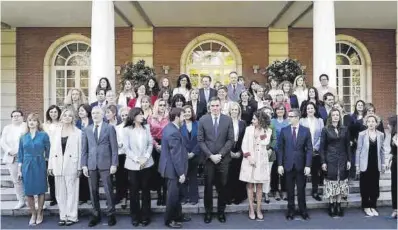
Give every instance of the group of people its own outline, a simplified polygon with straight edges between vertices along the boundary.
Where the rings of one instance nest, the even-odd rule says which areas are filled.
[[[211,76],[202,76],[200,89],[192,87],[189,76],[185,74],[179,75],[176,88],[172,88],[168,78],[162,78],[159,82],[153,77],[142,83],[125,80],[118,98],[107,78],[101,78],[96,91],[97,100],[89,105],[82,90],[76,88],[70,89],[63,105],[51,105],[46,112],[46,121],[42,124],[39,114],[34,113],[28,114],[25,124],[23,111],[16,110],[11,113],[12,123],[4,128],[1,139],[1,146],[5,153],[3,160],[8,165],[18,200],[17,209],[24,207],[26,196],[32,215],[28,225],[37,225],[43,221],[44,194],[50,189],[50,205],[58,204],[60,217],[59,226],[70,226],[78,221],[78,206],[86,202],[91,204],[94,210],[88,226],[96,226],[101,220],[99,197],[99,179],[101,179],[106,198],[108,226],[116,225],[115,204],[121,203],[122,208],[126,208],[129,200],[132,226],[148,226],[151,221],[151,190],[157,191],[157,206],[166,205],[164,220],[166,226],[173,228],[182,228],[182,222],[190,221],[189,217],[182,213],[182,204],[197,204],[199,200],[198,183],[198,168],[202,165],[204,173],[204,202],[205,208],[204,223],[211,223],[213,216],[213,184],[217,191],[217,219],[221,222],[226,222],[225,207],[230,204],[239,204],[247,199],[249,206],[248,218],[252,220],[263,220],[262,202],[269,203],[272,195],[276,201],[288,200],[287,220],[293,219],[296,214],[294,193],[297,188],[298,212],[304,219],[309,219],[305,199],[306,177],[311,176],[312,198],[321,201],[319,186],[323,184],[323,198],[329,201],[328,213],[331,217],[344,215],[341,205],[342,200],[347,198],[349,191],[349,179],[359,179],[363,211],[369,216],[378,216],[377,205],[380,175],[389,167],[392,172],[392,183],[393,217],[397,217],[396,196],[396,154],[397,150],[396,115],[388,120],[388,129],[391,134],[391,155],[389,165],[385,165],[386,151],[384,147],[385,130],[373,104],[358,100],[353,114],[346,114],[344,105],[336,100],[336,90],[328,86],[329,77],[323,73],[319,78],[322,87],[306,87],[305,76],[297,76],[294,82],[269,79],[269,86],[264,86],[253,80],[246,88],[243,78],[231,71],[227,87],[219,84],[213,89]]]

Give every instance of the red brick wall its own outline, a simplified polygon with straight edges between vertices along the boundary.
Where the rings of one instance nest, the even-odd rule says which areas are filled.
[[[17,106],[22,109],[25,113],[38,112],[41,116],[43,113],[43,65],[45,54],[52,43],[58,39],[71,33],[79,33],[90,38],[90,28],[17,28],[16,36],[17,42],[17,68],[16,72],[17,76]],[[116,65],[122,64],[126,61],[130,61],[132,54],[132,35],[131,28],[115,28],[116,43],[115,46],[116,57],[115,61]]]
[[[342,34],[352,36],[361,41],[369,51],[372,62],[372,99],[377,109],[377,112],[385,119],[395,113],[396,109],[396,57],[395,34],[395,30],[358,29],[336,29],[336,34]],[[303,65],[307,66],[307,81],[312,85],[313,73],[313,38],[312,29],[302,28],[289,28],[289,57],[298,59]]]
[[[180,73],[180,60],[184,49],[194,38],[205,33],[216,33],[226,37],[235,43],[241,54],[243,62],[243,76],[249,81],[248,79],[255,79],[261,82],[265,82],[265,77],[259,73],[254,75],[252,66],[256,64],[259,65],[263,69],[268,63],[268,28],[184,28],[174,27],[172,28],[154,28],[154,65],[157,75],[163,75],[162,65],[168,65],[170,68],[168,76],[172,78],[173,85],[175,84],[177,78]]]

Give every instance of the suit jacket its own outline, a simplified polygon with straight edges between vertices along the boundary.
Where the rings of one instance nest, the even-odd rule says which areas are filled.
[[[82,167],[87,166],[89,170],[109,170],[111,166],[118,166],[118,145],[116,132],[113,126],[103,122],[101,126],[100,135],[97,143],[96,139],[94,135],[94,124],[90,125],[85,129],[83,130],[82,139],[82,154],[81,165]]]
[[[201,152],[200,149],[198,142],[197,136],[198,132],[199,122],[197,121],[193,121],[192,124],[191,137],[189,138],[187,127],[186,123],[184,121],[184,123],[180,129],[182,135],[183,141],[188,153],[191,152],[195,154],[195,156],[199,156]]]
[[[291,108],[295,108],[299,109],[299,104],[297,96],[295,94],[291,94],[293,95],[290,95],[289,100],[290,100],[290,104]]]
[[[94,107],[98,106],[99,102],[98,104],[98,101],[96,101],[90,104],[91,108],[95,108]],[[102,107],[100,107],[104,110],[105,110],[107,103],[106,99],[102,104]]]
[[[77,175],[77,171],[81,169],[81,161],[82,139],[82,131],[76,127],[74,127],[74,131],[68,138],[64,154],[62,151],[61,137],[62,128],[58,128],[54,131],[50,137],[50,141],[51,145],[50,150],[50,154],[48,164],[48,169],[52,169],[54,176],[66,176]]]
[[[229,100],[237,102],[240,100],[240,96],[241,92],[245,90],[245,89],[244,85],[238,84],[236,85],[235,94],[234,92],[232,84],[229,84],[227,88],[228,90],[228,96]]]
[[[316,118],[315,131],[313,135],[311,132],[311,136],[313,141],[313,149],[319,151],[320,145],[320,141],[322,130],[324,126],[323,120],[320,118]],[[308,118],[303,118],[301,119],[300,120],[300,125],[310,128]]]
[[[356,160],[355,165],[360,167],[360,172],[364,172],[366,171],[368,166],[369,144],[369,138],[368,131],[366,130],[359,133],[356,152]],[[378,168],[380,172],[382,168],[381,166],[385,164],[385,159],[384,138],[384,134],[381,132],[377,130],[377,146],[378,164]]]
[[[220,114],[218,121],[218,136],[215,136],[213,125],[213,119],[211,115],[207,114],[201,118],[199,122],[198,139],[199,144],[201,149],[204,154],[208,157],[213,154],[221,154],[223,158],[230,158],[230,151],[233,146],[234,142],[234,135],[232,119],[228,116]]]
[[[277,158],[278,166],[283,166],[285,171],[291,171],[294,165],[296,170],[300,171],[304,169],[304,167],[311,167],[312,160],[313,148],[311,138],[311,134],[309,129],[299,124],[299,129],[297,135],[296,144],[293,143],[293,139],[292,128],[290,124],[289,126],[282,128],[277,142],[278,146],[277,151]]]
[[[76,127],[81,130],[85,128],[84,126],[83,128],[82,122],[81,118],[80,120],[79,118],[76,122]],[[93,123],[93,121],[90,117],[89,120],[89,124],[88,125],[94,124]]]
[[[234,144],[231,150],[231,152],[235,152],[234,153],[238,152],[242,152],[242,143],[246,128],[246,124],[245,121],[241,120],[238,123],[239,129],[238,136],[238,140],[233,142],[235,143]],[[241,157],[243,157],[242,155],[241,153]]]
[[[149,125],[144,125],[145,133],[140,141],[144,141],[144,147],[145,151],[141,152],[137,145],[137,136],[135,136],[133,132],[132,127],[123,128],[122,134],[123,142],[124,149],[126,153],[126,158],[124,168],[131,170],[140,170],[139,158],[144,157],[148,159],[144,167],[145,168],[151,167],[154,163],[152,156],[153,144],[153,139],[151,134]]]
[[[337,180],[338,174],[340,180],[344,180],[348,177],[347,162],[351,162],[351,153],[349,132],[347,128],[343,126],[338,129],[338,135],[335,131],[334,127],[328,126],[323,128],[321,136],[320,146],[319,150],[321,158],[321,162],[327,164],[327,171],[326,178],[330,180]]]
[[[200,88],[199,91],[199,101],[204,102],[207,106],[208,101],[213,97],[216,97],[217,95],[217,90],[213,88],[209,88],[210,92],[209,93],[209,97],[207,101],[205,96],[204,89],[205,88]]]
[[[161,151],[158,170],[162,177],[170,179],[176,179],[183,175],[187,175],[188,165],[188,153],[185,147],[182,136],[179,129],[170,121],[167,126],[163,129],[162,134],[161,147]]]
[[[196,105],[196,117],[198,121],[203,115],[207,114],[207,106],[206,102],[200,101],[198,101]],[[185,104],[192,106],[192,101],[189,101]]]

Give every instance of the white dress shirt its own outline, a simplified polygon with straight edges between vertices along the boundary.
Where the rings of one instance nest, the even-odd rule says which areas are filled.
[[[233,120],[234,136],[235,142],[237,142],[239,137],[239,121],[237,120]]]
[[[102,125],[103,122],[102,122],[98,124],[98,134],[97,138],[99,141],[100,133]],[[95,133],[95,129],[96,125],[94,122],[93,127],[93,133]]]
[[[293,126],[292,124],[291,129],[292,134],[293,136],[293,131],[294,129],[292,128],[296,127],[296,142],[297,140],[299,127],[299,123],[297,126]]]

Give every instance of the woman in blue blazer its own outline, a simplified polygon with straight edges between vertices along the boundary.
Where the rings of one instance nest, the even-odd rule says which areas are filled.
[[[197,138],[199,123],[196,119],[196,116],[193,109],[191,105],[187,105],[183,107],[185,114],[185,120],[181,128],[181,132],[185,146],[187,150],[188,154],[188,168],[187,179],[183,187],[183,205],[189,202],[193,205],[197,204],[199,199],[197,175],[198,171],[198,166],[200,158],[200,153],[201,153]]]
[[[228,204],[234,203],[235,204],[239,204],[247,198],[246,183],[240,180],[239,179],[241,168],[242,161],[243,157],[241,147],[246,128],[246,121],[241,119],[241,106],[236,102],[232,102],[229,108],[229,116],[232,118],[234,130],[234,144],[231,150],[231,161],[229,166],[229,170],[227,184],[227,191],[230,191],[226,199]]]
[[[309,128],[311,134],[313,149],[312,163],[311,170],[312,192],[312,196],[315,200],[320,201],[322,200],[318,193],[318,186],[321,181],[321,158],[319,153],[320,141],[322,130],[324,126],[323,118],[320,118],[316,104],[310,101],[310,102],[306,103],[303,115],[300,121],[300,125]]]

